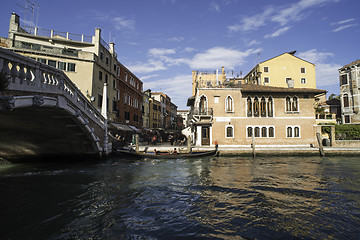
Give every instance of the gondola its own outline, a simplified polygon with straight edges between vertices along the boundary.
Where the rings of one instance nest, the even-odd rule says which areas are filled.
[[[113,149],[113,153],[117,155],[125,157],[138,158],[149,158],[164,159],[168,159],[189,158],[195,158],[209,156],[218,156],[218,146],[216,145],[214,150],[204,151],[198,151],[186,153],[181,153],[157,152],[136,152],[134,149],[130,148],[123,148]]]

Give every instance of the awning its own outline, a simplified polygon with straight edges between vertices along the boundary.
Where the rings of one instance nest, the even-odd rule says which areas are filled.
[[[129,127],[135,131],[135,133],[141,133],[141,131],[137,128],[134,126],[129,125],[128,127]]]
[[[134,129],[130,128],[130,126],[122,124],[115,123],[111,123],[109,124],[113,126],[118,130],[123,131],[134,132]]]

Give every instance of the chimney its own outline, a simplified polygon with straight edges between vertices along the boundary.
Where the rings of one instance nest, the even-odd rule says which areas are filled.
[[[13,32],[19,32],[20,26],[20,18],[18,14],[17,16],[17,14],[13,12],[11,15],[9,27],[9,32],[8,37],[9,39],[13,39]]]
[[[288,88],[294,88],[294,80],[290,78],[288,79],[287,80]]]

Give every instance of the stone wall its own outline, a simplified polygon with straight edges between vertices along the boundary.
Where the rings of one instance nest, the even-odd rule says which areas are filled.
[[[335,140],[335,146],[333,147],[360,147],[360,140]]]

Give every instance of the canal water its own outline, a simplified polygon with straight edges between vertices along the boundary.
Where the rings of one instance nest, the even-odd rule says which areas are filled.
[[[360,159],[356,157],[321,158],[317,157],[274,157],[270,158],[218,157],[214,158],[166,160],[135,160],[112,158],[102,162],[80,163],[14,164],[0,165],[0,239],[259,239],[360,239]]]

